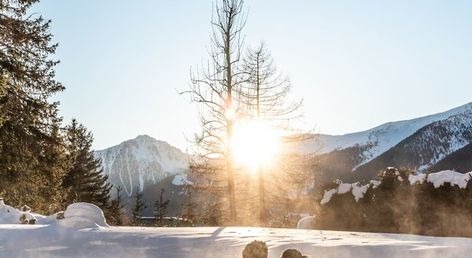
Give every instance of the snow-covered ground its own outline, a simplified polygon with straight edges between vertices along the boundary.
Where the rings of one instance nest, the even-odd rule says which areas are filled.
[[[427,237],[411,235],[346,232],[309,230],[255,228],[218,227],[196,228],[152,228],[130,227],[107,227],[96,229],[75,229],[46,225],[19,225],[5,224],[0,226],[0,257],[134,257],[159,257],[186,258],[196,257],[200,258],[211,257],[242,257],[241,253],[245,245],[254,240],[261,240],[266,241],[269,248],[269,257],[279,257],[283,250],[289,248],[296,248],[313,258],[318,257],[332,257],[336,258],[357,257],[367,258],[372,257],[469,257],[472,252],[472,239],[462,238]]]
[[[269,248],[269,257],[279,257],[283,250],[290,248],[298,249],[310,257],[348,257],[376,258],[381,257],[468,257],[472,250],[472,238],[460,238],[430,237],[410,235],[308,230],[260,228],[226,227],[153,228],[137,227],[111,227],[106,223],[102,211],[96,205],[85,203],[75,203],[68,206],[65,212],[49,216],[45,216],[27,211],[21,211],[0,201],[0,257],[133,257],[194,258],[216,257],[221,258],[242,257],[241,253],[245,246],[254,240],[265,241]],[[34,219],[36,224],[25,224],[24,217]]]

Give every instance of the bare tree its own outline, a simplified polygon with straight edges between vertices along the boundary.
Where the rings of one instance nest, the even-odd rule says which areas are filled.
[[[273,127],[278,127],[284,129],[288,129],[290,121],[301,116],[301,108],[302,101],[289,101],[288,97],[291,87],[290,81],[280,73],[277,70],[274,64],[273,58],[262,42],[256,49],[249,49],[247,55],[244,60],[244,70],[247,77],[247,82],[241,88],[241,94],[246,110],[253,118],[271,123]],[[258,166],[259,202],[259,210],[260,208],[259,218],[261,222],[265,220],[266,207],[265,200],[264,172],[262,168]]]
[[[240,69],[241,53],[243,46],[243,40],[241,33],[247,17],[243,14],[243,0],[223,0],[216,4],[212,21],[212,43],[210,49],[210,58],[207,65],[200,67],[195,71],[191,71],[191,85],[188,92],[192,101],[200,104],[200,117],[202,130],[200,134],[196,134],[195,138],[198,148],[198,152],[202,158],[219,159],[224,159],[229,200],[230,220],[234,223],[237,218],[235,203],[235,191],[232,144],[233,134],[233,126],[239,109],[237,100],[239,91],[244,78],[242,69]]]

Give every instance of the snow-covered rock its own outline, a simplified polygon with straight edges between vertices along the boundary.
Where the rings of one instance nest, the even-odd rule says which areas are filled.
[[[315,216],[307,216],[300,219],[297,224],[297,229],[315,229]]]
[[[34,224],[36,223],[38,219],[36,215],[27,211],[21,211],[11,206],[5,204],[3,200],[4,199],[0,199],[0,224]]]
[[[69,205],[64,213],[64,218],[57,221],[60,226],[72,228],[91,228],[110,227],[106,222],[103,211],[97,206],[93,204],[83,202],[74,203]]]

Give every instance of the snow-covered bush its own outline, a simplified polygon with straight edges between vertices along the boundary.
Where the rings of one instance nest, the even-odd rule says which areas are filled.
[[[27,206],[23,206],[20,210],[5,204],[1,198],[0,201],[0,224],[30,224],[57,225],[72,228],[89,228],[108,227],[102,210],[97,206],[93,204],[81,202],[72,204],[67,207],[66,211],[56,213],[50,216],[45,216],[31,212]]]
[[[58,220],[58,224],[65,227],[78,228],[91,228],[108,227],[105,218],[103,211],[97,206],[93,204],[83,202],[74,203],[69,205],[63,215],[65,218]]]
[[[34,214],[30,213],[29,209],[21,209],[25,211],[22,211],[17,209],[4,203],[3,199],[0,199],[0,224],[35,224],[37,220],[36,216]]]
[[[324,191],[324,195],[320,202],[321,207],[317,214],[316,227],[341,230],[360,230],[409,233],[436,235],[451,235],[472,236],[472,221],[469,217],[472,213],[472,184],[468,184],[472,176],[472,172],[464,174],[448,170],[435,173],[414,175],[410,171],[392,168],[387,168],[379,177],[379,181],[372,181],[365,185],[358,183],[350,184],[336,182]]]

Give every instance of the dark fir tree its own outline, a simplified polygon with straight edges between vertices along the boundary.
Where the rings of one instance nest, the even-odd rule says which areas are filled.
[[[57,45],[51,42],[52,36],[49,31],[50,21],[44,19],[39,15],[30,13],[29,9],[38,0],[1,0],[0,5],[0,153],[0,195],[6,199],[11,205],[18,206],[26,203],[37,212],[50,212],[60,209],[61,198],[63,194],[61,187],[62,178],[66,169],[64,154],[64,146],[59,127],[61,120],[57,113],[58,103],[48,101],[54,94],[63,90],[63,85],[54,79],[55,75],[54,67],[58,62],[49,57],[55,53]]]
[[[123,188],[121,186],[117,186],[115,187],[116,193],[116,197],[111,202],[109,214],[109,218],[106,219],[111,223],[111,224],[119,226],[124,225],[125,221],[125,217],[123,207],[124,209],[124,206],[122,198],[122,192]]]
[[[146,208],[145,204],[143,200],[143,194],[139,191],[139,187],[136,187],[135,200],[134,205],[131,210],[132,214],[131,224],[132,223],[133,225],[137,225],[139,224],[139,220],[140,214],[144,208]]]
[[[92,149],[93,136],[85,127],[73,119],[70,125],[66,126],[65,130],[66,134],[67,156],[72,165],[66,174],[62,185],[69,191],[67,202],[87,202],[92,203],[100,207],[107,213],[110,203],[110,195],[111,185],[107,181],[108,177],[102,173],[101,160],[94,156]]]
[[[168,200],[164,201],[164,197],[163,197],[165,190],[163,187],[160,192],[160,195],[159,200],[156,200],[154,206],[154,213],[157,223],[158,226],[163,226],[162,219],[167,212],[167,208],[169,204],[170,200]]]

